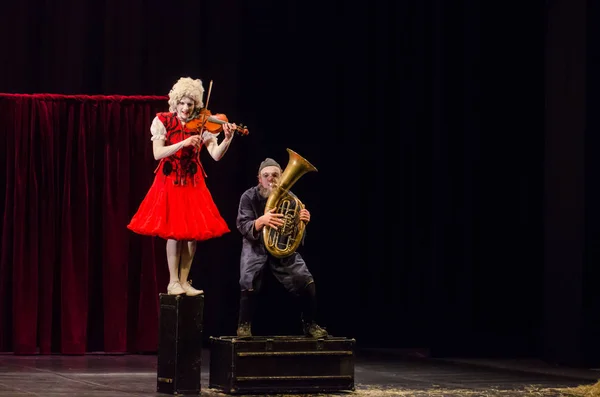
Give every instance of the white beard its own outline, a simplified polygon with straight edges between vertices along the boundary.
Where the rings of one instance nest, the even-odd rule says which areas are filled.
[[[268,198],[272,190],[273,189],[267,188],[265,188],[261,185],[259,185],[259,192],[260,196],[264,198]]]

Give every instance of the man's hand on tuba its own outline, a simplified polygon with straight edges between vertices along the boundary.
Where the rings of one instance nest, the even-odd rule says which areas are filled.
[[[277,210],[274,208],[255,220],[255,227],[257,231],[260,231],[263,227],[268,226],[275,229],[284,225],[284,214],[275,212],[273,212]]]
[[[299,215],[299,219],[304,222],[307,223],[310,221],[310,213],[307,209],[303,208],[302,210],[301,208]]]

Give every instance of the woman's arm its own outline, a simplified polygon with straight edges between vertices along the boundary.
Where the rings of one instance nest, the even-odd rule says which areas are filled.
[[[165,140],[159,140],[153,140],[153,152],[155,160],[159,160],[163,158],[168,157],[174,154],[181,149],[184,145],[185,141],[182,141],[171,145],[165,146]]]
[[[208,151],[211,156],[215,161],[219,161],[223,157],[227,150],[232,140],[232,135],[228,138],[226,137],[222,140],[220,144],[217,143],[217,138],[214,136],[206,136],[206,134],[213,135],[209,132],[205,132],[204,135],[206,138],[204,142]]]
[[[208,132],[204,132],[203,136],[205,145],[206,145],[210,155],[215,161],[219,161],[223,156],[226,152],[232,140],[237,127],[236,124],[224,123],[223,126],[223,132],[225,136],[219,145],[216,137],[219,135],[214,135]]]
[[[168,157],[174,154],[182,148],[188,146],[194,146],[199,147],[202,139],[198,136],[192,136],[180,142],[170,145],[165,145],[166,135],[166,129],[158,117],[155,117],[150,129],[151,129],[153,145],[153,152],[155,160],[159,160],[163,158]]]

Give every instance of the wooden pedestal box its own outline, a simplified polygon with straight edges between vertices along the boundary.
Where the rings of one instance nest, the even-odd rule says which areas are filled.
[[[182,295],[174,295],[160,294],[159,298],[160,302],[159,335],[157,374],[157,391],[161,393],[176,394],[200,394],[201,388],[200,382],[201,372],[201,364],[204,296],[200,295],[193,297]]]

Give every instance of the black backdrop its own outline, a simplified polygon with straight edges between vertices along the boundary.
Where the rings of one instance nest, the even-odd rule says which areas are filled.
[[[598,100],[598,84],[592,72],[597,57],[594,22],[600,14],[591,1],[538,1],[491,3],[473,0],[453,1],[373,1],[351,6],[346,2],[268,1],[170,2],[127,0],[43,2],[24,0],[6,5],[0,25],[3,59],[0,65],[0,93],[164,95],[181,75],[215,81],[209,108],[249,127],[251,135],[237,139],[220,163],[207,162],[208,184],[228,224],[234,225],[239,195],[255,181],[257,164],[268,155],[286,164],[288,146],[312,162],[320,171],[303,176],[294,189],[314,215],[302,251],[317,280],[322,322],[333,334],[356,337],[361,346],[394,348],[427,347],[436,355],[537,356],[576,364],[598,361],[593,340],[597,274],[592,264],[599,254],[594,242],[600,220],[592,204],[600,198],[591,184],[599,164],[593,158],[599,139],[587,134],[599,121],[587,108]],[[213,286],[212,304],[207,307],[206,320],[213,334],[232,334],[236,322],[239,235],[235,232],[201,246],[202,263],[192,269],[196,277]],[[287,333],[297,327],[296,313],[275,314],[290,303],[276,284],[268,283],[258,329]]]

